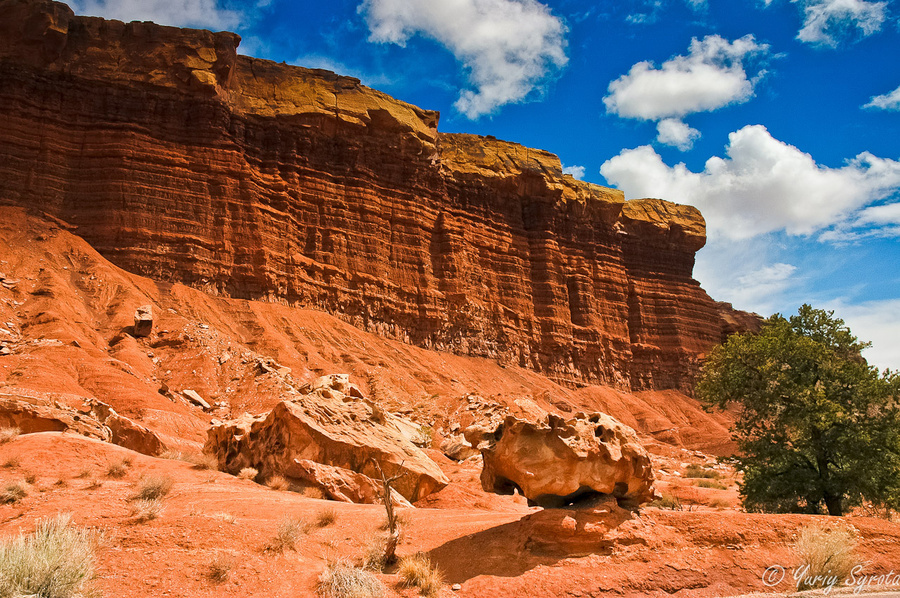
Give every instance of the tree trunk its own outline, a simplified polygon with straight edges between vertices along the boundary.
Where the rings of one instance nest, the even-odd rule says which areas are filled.
[[[826,492],[824,498],[824,499],[829,515],[836,516],[842,516],[843,514],[842,496],[836,496]]]

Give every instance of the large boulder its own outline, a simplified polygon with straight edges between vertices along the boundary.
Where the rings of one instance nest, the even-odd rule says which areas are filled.
[[[322,471],[313,473],[308,465],[301,474],[296,465],[308,461],[330,466],[329,476],[343,469],[368,477],[375,486],[380,488],[379,464],[387,476],[402,474],[392,485],[405,499],[414,502],[446,486],[449,481],[438,466],[407,438],[408,422],[382,410],[348,382],[346,376],[323,377],[302,390],[306,394],[298,394],[280,403],[269,413],[256,417],[246,415],[236,420],[214,424],[210,429],[204,451],[217,457],[220,469],[236,474],[244,467],[254,467],[265,477],[277,474],[293,479],[302,484],[313,478],[322,478]],[[375,501],[378,497],[369,498],[368,492],[354,494],[359,501]],[[354,478],[353,485],[360,487],[360,478]]]
[[[638,504],[655,499],[654,480],[650,459],[633,430],[607,415],[600,413],[587,414],[579,413],[569,420],[550,414],[540,423],[532,423],[509,416],[490,436],[482,430],[466,430],[471,443],[481,449],[483,457],[482,485],[485,490],[501,494],[512,494],[516,489],[534,504],[549,507],[558,507],[601,494],[610,495],[626,504]],[[479,432],[477,439],[472,432]]]

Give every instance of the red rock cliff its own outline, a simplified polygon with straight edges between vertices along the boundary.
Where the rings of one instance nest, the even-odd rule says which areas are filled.
[[[79,234],[120,267],[161,280],[185,282],[211,293],[315,307],[337,314],[361,328],[424,346],[518,363],[566,382],[600,382],[633,389],[689,388],[699,357],[728,332],[754,326],[757,320],[711,300],[691,277],[695,252],[705,244],[705,224],[697,209],[654,199],[624,201],[623,193],[563,176],[557,156],[497,139],[437,132],[438,116],[363,86],[356,79],[237,55],[238,35],[73,16],[66,5],[40,0],[0,0],[0,201],[37,208],[76,225]]]

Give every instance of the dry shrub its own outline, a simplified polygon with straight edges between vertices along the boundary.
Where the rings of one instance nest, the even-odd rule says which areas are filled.
[[[685,469],[683,473],[683,477],[688,478],[695,478],[718,479],[722,476],[718,471],[712,470],[697,464],[689,464]]]
[[[0,596],[37,596],[43,598],[73,598],[84,595],[85,587],[93,575],[96,536],[92,532],[71,526],[70,515],[60,515],[53,519],[40,520],[34,533],[4,540],[0,546]]]
[[[649,505],[663,509],[679,510],[683,509],[682,505],[678,498],[671,494],[667,493],[663,493],[661,498],[654,500]]]
[[[722,499],[713,499],[709,504],[710,507],[720,509],[728,508],[732,506],[728,500]]]
[[[323,598],[380,598],[384,592],[384,586],[375,576],[368,572],[345,562],[332,562],[327,564],[318,581],[316,591]]]
[[[268,478],[266,482],[266,486],[273,490],[280,491],[286,491],[290,489],[290,484],[287,479],[280,475],[276,474]]]
[[[115,462],[109,465],[106,472],[107,477],[118,479],[123,478],[127,473],[132,463],[131,459],[125,458],[120,461]]]
[[[13,504],[17,503],[26,497],[27,493],[23,485],[15,482],[6,485],[0,492],[0,504]]]
[[[366,552],[362,557],[360,565],[362,569],[378,572],[382,572],[387,565],[385,557],[385,553],[388,539],[385,534],[374,534],[367,543]]]
[[[192,455],[186,460],[192,464],[194,469],[201,470],[212,470],[214,471],[218,470],[218,459],[213,455],[202,453]]]
[[[233,564],[232,560],[218,553],[216,553],[208,564],[206,575],[209,580],[215,583],[223,583],[228,580]]]
[[[703,488],[723,490],[728,488],[724,485],[711,479],[700,479],[695,482],[695,486]]]
[[[246,480],[254,480],[259,474],[258,470],[254,468],[250,467],[242,468],[236,477]]]
[[[168,494],[172,488],[173,482],[172,478],[165,476],[148,476],[139,481],[137,487],[137,493],[133,496],[133,500],[159,500]]]
[[[162,501],[158,498],[153,499],[137,499],[132,506],[132,514],[138,522],[144,522],[157,519],[164,509]]]
[[[443,577],[439,570],[433,565],[428,556],[421,552],[411,556],[405,557],[400,560],[397,572],[401,579],[402,583],[405,587],[416,587],[423,596],[430,598],[437,596],[444,582]]]
[[[408,527],[410,520],[410,513],[408,509],[394,511],[396,523],[399,527]],[[383,531],[390,529],[390,524],[387,515],[378,528]]]
[[[17,438],[21,433],[20,429],[16,427],[8,427],[4,428],[0,428],[0,444],[8,443]]]
[[[801,529],[792,549],[799,562],[797,571],[802,573],[802,577],[798,580],[798,590],[802,591],[816,587],[812,580],[819,577],[819,585],[829,585],[821,581],[825,578],[832,577],[836,579],[835,583],[839,584],[844,581],[859,562],[854,553],[857,541],[854,529],[842,525],[829,528],[819,524],[812,524]]]
[[[308,534],[311,525],[303,519],[286,517],[281,520],[275,536],[266,547],[267,551],[282,553],[288,550],[296,550],[296,545],[302,535]]]
[[[323,509],[317,513],[314,522],[314,526],[321,528],[332,525],[337,520],[337,513],[333,507],[329,507]]]

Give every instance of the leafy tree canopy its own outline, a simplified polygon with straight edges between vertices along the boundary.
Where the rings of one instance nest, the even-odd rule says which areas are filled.
[[[834,313],[802,305],[797,315],[785,318],[776,313],[765,321],[760,332],[733,335],[707,357],[698,382],[697,395],[707,406],[735,410],[737,419],[733,432],[740,454],[739,460],[744,477],[740,492],[747,510],[758,511],[819,513],[824,506],[829,514],[840,515],[853,506],[867,504],[883,509],[900,509],[900,375],[888,370],[880,373],[860,355],[870,345],[859,341]]]

